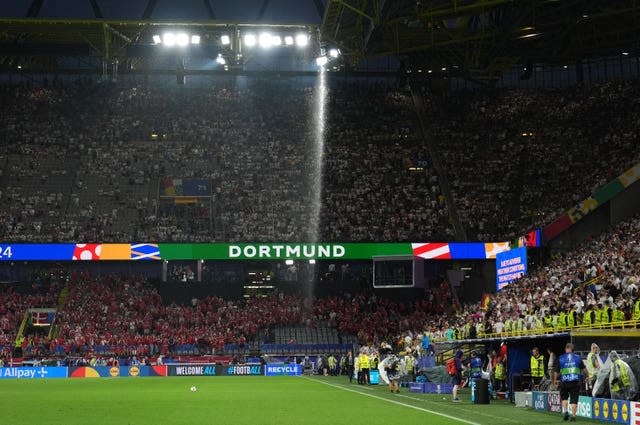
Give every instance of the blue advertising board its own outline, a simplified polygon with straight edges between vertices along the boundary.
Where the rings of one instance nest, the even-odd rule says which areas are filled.
[[[626,424],[630,424],[630,406],[628,401],[619,400],[601,399],[593,399],[592,418],[613,423]]]
[[[425,383],[424,392],[430,394],[451,394],[453,390],[453,384],[440,384],[427,382]]]
[[[303,369],[302,365],[298,364],[269,364],[265,366],[265,376],[299,376],[303,374]]]
[[[547,392],[533,392],[532,397],[532,401],[533,407],[535,410],[546,411],[548,410],[548,401]]]
[[[64,378],[68,377],[68,367],[8,367],[4,368],[0,368],[0,379],[31,379],[54,378]]]
[[[512,282],[527,274],[527,256],[526,247],[514,249],[496,255],[496,290],[499,291]]]
[[[425,383],[417,382],[410,382],[409,385],[409,392],[414,393],[424,393],[425,391]]]
[[[375,370],[370,370],[369,375],[369,381],[371,385],[378,385],[380,380],[379,371],[374,369]]]

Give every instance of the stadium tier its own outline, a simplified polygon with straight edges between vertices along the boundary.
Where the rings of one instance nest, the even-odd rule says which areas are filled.
[[[638,41],[640,3],[634,0],[515,2],[511,0],[385,0],[263,1],[254,15],[244,2],[181,2],[72,0],[0,3],[0,424],[315,424],[548,424],[564,422],[640,424],[640,51]]]

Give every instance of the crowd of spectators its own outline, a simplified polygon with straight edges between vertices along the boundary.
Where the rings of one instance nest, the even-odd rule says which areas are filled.
[[[493,296],[490,301],[466,306],[457,313],[432,324],[431,331],[434,338],[446,339],[467,338],[491,334],[503,335],[507,333],[516,334],[528,332],[561,331],[583,324],[592,325],[596,324],[616,326],[616,323],[632,320],[640,320],[640,294],[638,290],[640,279],[640,221],[637,217],[621,223],[599,236],[584,242],[579,248],[556,257],[547,265],[533,270],[526,276],[508,286]]]
[[[323,89],[291,78],[271,79],[267,85],[263,80],[219,78],[210,88],[166,87],[82,83],[62,85],[0,87],[0,135],[3,141],[0,157],[4,172],[0,177],[0,240],[22,242],[87,241],[191,241],[198,242],[327,240],[358,241],[406,240],[451,235],[448,216],[433,169],[409,172],[407,163],[428,157],[413,126],[410,96],[382,86],[353,84]],[[163,184],[166,179],[183,179],[200,178],[212,181],[211,198],[199,200],[197,207],[180,204],[167,208]],[[321,90],[326,90],[326,105],[320,109]]]
[[[473,240],[510,240],[531,230],[549,223],[640,160],[637,142],[640,131],[640,84],[636,81],[560,90],[482,90],[454,94],[444,99],[425,94],[426,123],[430,137],[443,162],[462,224],[467,230],[467,236]]]

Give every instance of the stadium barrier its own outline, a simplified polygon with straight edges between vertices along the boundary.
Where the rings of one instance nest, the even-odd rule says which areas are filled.
[[[93,367],[68,367],[68,378],[91,378],[114,377],[140,377],[167,376],[167,366],[115,366],[111,367],[107,366],[97,366]]]
[[[634,425],[640,422],[640,403],[631,402],[624,400],[616,400],[596,398],[580,396],[578,403],[577,416],[606,422],[619,424]],[[561,413],[561,404],[559,392],[553,391],[551,392],[533,392],[530,404],[535,410],[545,411]]]
[[[460,339],[432,338],[431,341],[438,343],[446,343],[462,341],[474,341],[486,339],[496,339],[520,337],[542,336],[560,334],[571,332],[577,332],[591,330],[628,330],[640,328],[640,320],[627,320],[625,321],[618,321],[607,323],[603,323],[587,325],[578,325],[570,327],[546,328],[495,333],[479,333],[477,339]]]
[[[264,365],[234,365],[204,364],[186,364],[182,365],[175,364],[167,366],[167,376],[260,376],[264,374]]]
[[[68,378],[68,367],[4,367],[0,369],[0,379],[31,379],[54,378]]]
[[[303,373],[303,366],[300,364],[269,364],[265,366],[265,376],[301,376]]]

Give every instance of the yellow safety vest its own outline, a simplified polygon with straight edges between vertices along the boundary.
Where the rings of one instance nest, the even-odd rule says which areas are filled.
[[[583,320],[583,325],[587,326],[591,326],[592,322],[592,310],[587,310],[584,315]]]
[[[620,384],[627,388],[630,386],[630,379],[626,368],[620,359],[617,359],[614,363],[617,365],[620,371],[620,379],[616,383],[611,385],[611,391],[615,392],[619,392],[621,389]]]
[[[557,323],[557,327],[558,329],[562,329],[566,328],[566,323],[567,325],[566,318],[566,314],[563,312],[559,314]]]
[[[530,364],[531,376],[535,378],[544,376],[544,355],[540,355],[536,358],[535,356],[531,356],[530,360]]]
[[[598,309],[594,311],[595,315],[594,325],[595,323],[596,325],[602,323],[603,315],[603,309]]]
[[[621,322],[625,320],[625,317],[624,312],[617,308],[613,311],[613,322]]]
[[[610,308],[606,307],[602,309],[602,323],[610,323],[611,321],[611,312]]]
[[[569,311],[566,316],[567,324],[567,325],[569,328],[573,328],[575,325],[575,320],[574,316],[573,311]]]
[[[497,363],[495,367],[495,379],[498,380],[505,380],[506,378],[506,372],[505,367],[503,363]]]
[[[545,316],[544,319],[544,324],[545,328],[551,328],[553,326],[552,322],[552,318],[549,316]]]
[[[364,355],[363,355],[361,356],[360,357],[360,368],[363,369],[368,369],[369,367],[369,360],[368,356]]]
[[[413,373],[414,365],[414,361],[413,357],[410,356],[406,358],[406,368],[408,373]]]

